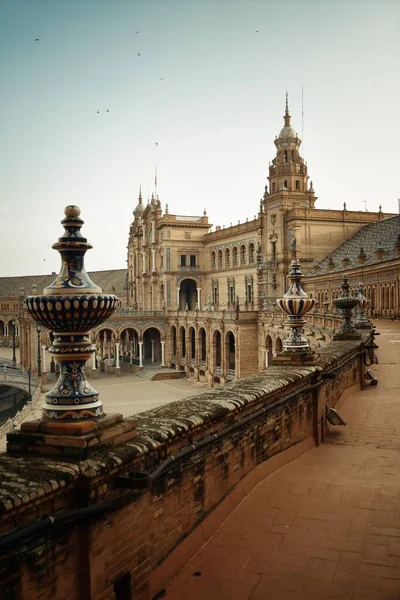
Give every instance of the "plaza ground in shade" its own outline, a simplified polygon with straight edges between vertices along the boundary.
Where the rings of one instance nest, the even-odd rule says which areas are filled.
[[[120,378],[113,374],[102,373],[98,371],[96,378],[89,377],[90,384],[99,392],[106,413],[119,412],[125,417],[171,402],[201,393],[208,388],[203,384],[182,379],[161,380],[153,381],[132,373],[122,372]],[[38,403],[34,418],[41,418],[41,407],[45,398],[45,392],[52,388],[58,378],[55,374],[48,373],[48,382],[42,385],[43,392],[42,397],[43,402]],[[0,348],[0,358],[12,359],[12,348]],[[145,365],[145,371],[155,370],[153,365]],[[16,354],[17,362],[19,359],[18,348]],[[46,363],[49,364],[49,357]]]
[[[335,428],[324,443],[268,477],[250,493],[166,589],[166,600],[300,600],[336,598],[347,600],[395,600],[400,598],[400,324],[378,320],[379,365],[373,367],[379,379],[378,387],[369,386],[363,391],[357,391],[348,398],[340,411],[349,424],[343,428]]]

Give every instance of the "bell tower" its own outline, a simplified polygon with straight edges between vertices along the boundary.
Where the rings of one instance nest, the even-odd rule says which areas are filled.
[[[316,199],[312,185],[308,186],[308,181],[307,166],[300,154],[300,150],[301,140],[291,125],[291,117],[289,113],[288,102],[288,95],[286,92],[286,104],[284,118],[284,126],[281,130],[278,137],[274,141],[277,151],[276,155],[269,167],[269,176],[270,192],[266,199],[267,203],[273,200],[281,199],[283,205],[287,205],[290,209],[295,205],[310,208],[314,208],[314,204]]]

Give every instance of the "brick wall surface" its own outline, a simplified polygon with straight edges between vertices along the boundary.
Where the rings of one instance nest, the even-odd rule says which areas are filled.
[[[335,407],[346,389],[358,383],[360,378],[360,347],[363,342],[336,342],[322,349],[320,366],[309,367],[271,367],[262,374],[136,416],[137,437],[131,442],[108,449],[85,461],[69,463],[30,457],[0,456],[2,533],[6,533],[45,515],[58,515],[70,510],[94,505],[129,494],[124,506],[93,517],[74,519],[58,525],[3,552],[0,559],[0,574],[3,584],[0,597],[9,600],[71,600],[75,599],[118,600],[126,598],[149,599],[156,590],[150,591],[151,575],[191,533],[192,545],[179,560],[184,563],[196,549],[196,534],[199,524],[203,524],[202,536],[197,545],[218,526],[218,508],[222,500],[237,490],[237,484],[265,461],[312,438],[319,444],[325,427],[325,403]],[[289,395],[290,399],[250,420],[245,424],[180,460],[176,460],[154,481],[150,490],[128,492],[117,485],[115,476],[140,471],[151,472],[168,456],[211,434],[283,399]],[[124,577],[125,594],[115,582]],[[334,373],[334,379],[321,379],[328,372]],[[210,517],[217,515],[212,526]]]

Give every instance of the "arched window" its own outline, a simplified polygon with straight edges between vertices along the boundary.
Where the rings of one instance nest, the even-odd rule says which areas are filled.
[[[172,355],[176,357],[177,347],[176,327],[172,326],[171,330],[172,344]]]
[[[235,369],[235,357],[235,337],[233,333],[228,331],[227,335],[226,340],[227,360],[228,364],[227,366],[229,370],[234,371]]]
[[[221,367],[221,333],[217,330],[214,335],[214,346],[215,352],[214,357],[215,361],[215,367],[220,369]]]
[[[272,187],[272,192],[275,193],[276,191],[276,182],[273,182]]]
[[[206,332],[204,328],[201,328],[199,334],[200,332],[200,353],[201,361],[204,362],[206,361],[207,352],[206,341]]]
[[[223,254],[222,250],[219,250],[218,253],[218,268],[221,269],[222,269],[223,265]]]
[[[246,247],[247,246],[243,245],[241,247],[241,265],[245,265],[246,263]]]
[[[233,249],[233,266],[238,266],[238,249],[239,248],[235,247]]]
[[[275,346],[276,352],[281,352],[282,350],[282,341],[279,337],[276,339],[276,343]]]
[[[181,327],[180,331],[181,351],[181,357],[184,358],[186,357],[186,335],[185,328],[183,327]]]
[[[250,243],[249,248],[249,264],[254,264],[255,260],[255,247],[253,243]]]
[[[211,254],[211,266],[214,270],[216,267],[216,254],[214,250]]]
[[[273,356],[272,347],[272,340],[270,335],[267,335],[266,340],[265,348],[266,352],[266,356],[265,365],[267,367],[271,364]]]
[[[193,327],[191,327],[189,332],[190,344],[190,359],[193,360],[195,359],[196,355],[196,342],[195,331]]]
[[[225,251],[225,267],[230,267],[230,251],[228,247]]]
[[[288,162],[288,151],[286,150],[284,150],[284,162]]]

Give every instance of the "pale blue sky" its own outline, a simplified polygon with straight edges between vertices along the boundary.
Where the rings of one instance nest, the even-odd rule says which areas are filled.
[[[351,210],[378,209],[397,212],[397,199],[400,195],[399,121],[397,113],[400,102],[400,2],[390,0],[101,0],[0,0],[0,174],[1,276],[42,273],[59,270],[59,256],[50,246],[63,231],[59,224],[65,204],[79,204],[85,224],[83,231],[95,248],[87,254],[87,270],[125,267],[128,232],[141,183],[145,198],[154,190],[154,167],[158,163],[158,190],[163,207],[168,203],[171,214],[201,214],[206,207],[211,223],[221,226],[252,218],[257,212],[268,172],[268,163],[275,155],[274,138],[283,125],[285,93],[288,89],[293,126],[301,136],[301,89],[304,85],[304,153],[320,208],[342,208],[344,201]]]

